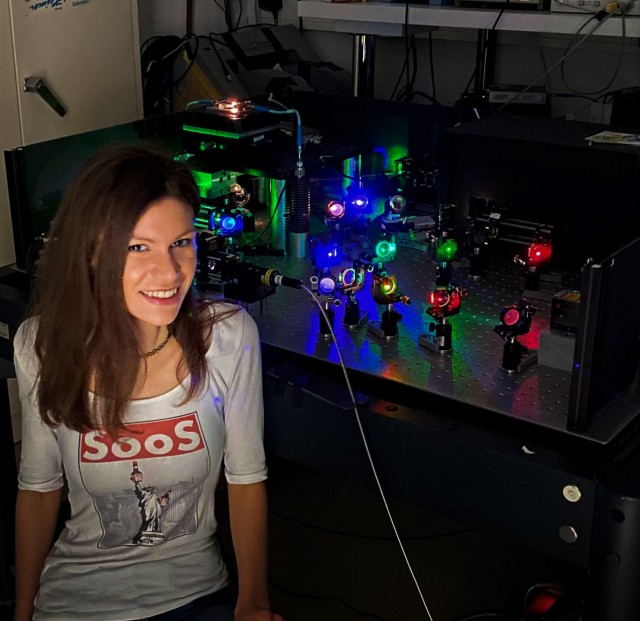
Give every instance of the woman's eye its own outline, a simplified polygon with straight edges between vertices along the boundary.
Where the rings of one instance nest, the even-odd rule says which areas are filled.
[[[190,238],[185,238],[183,239],[177,240],[174,244],[173,243],[174,247],[189,247],[193,245],[193,240]]]
[[[147,249],[147,246],[143,244],[133,244],[128,246],[128,251],[131,252],[141,252]]]

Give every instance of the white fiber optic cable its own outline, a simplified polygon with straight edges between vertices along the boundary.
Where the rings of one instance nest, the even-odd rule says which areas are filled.
[[[348,391],[353,405],[353,409],[359,430],[378,490],[381,496],[385,509],[406,564],[408,568],[426,613],[429,621],[434,621],[432,616],[402,542],[380,481],[364,431],[354,392],[351,385],[346,367],[330,320],[324,309],[318,300],[316,295],[307,287],[303,285],[301,288],[308,292],[320,310],[326,322],[331,334],[331,336],[336,348]]]

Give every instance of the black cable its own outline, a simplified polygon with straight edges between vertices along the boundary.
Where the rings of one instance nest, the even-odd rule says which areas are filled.
[[[503,5],[496,18],[489,32],[493,32],[496,28],[498,23],[502,16],[510,1],[511,0],[506,0]],[[468,93],[471,84],[475,78],[477,73],[478,69],[479,58],[476,58],[476,62],[474,68],[474,70],[462,94],[464,95]],[[488,45],[488,37],[484,44],[480,54],[480,58],[484,57],[486,53]]]
[[[391,94],[388,100],[397,100],[396,94],[401,81],[406,71],[408,75],[409,54],[406,53],[405,56],[404,62],[399,75],[397,81]]]
[[[408,63],[408,57],[409,56],[405,55],[405,59],[396,83],[392,92],[389,98],[390,101],[394,100],[395,98],[398,87],[403,76],[405,71],[405,69]]]
[[[184,36],[187,42],[191,38],[195,38],[196,45],[195,46],[195,50],[191,52],[191,57],[184,71],[180,76],[172,82],[171,87],[173,88],[183,80],[189,72],[195,62],[199,51],[200,45],[200,36],[189,34]]]
[[[225,24],[227,28],[227,32],[231,32],[233,29],[233,23],[231,15],[231,10],[229,0],[224,0],[224,5],[220,4],[218,0],[213,0],[216,6],[222,11]]]
[[[417,47],[414,35],[411,35],[411,44],[410,46],[411,58],[413,62],[411,73],[411,77],[405,86],[397,96],[395,100],[402,101],[407,101],[411,96],[417,78],[418,64]],[[410,73],[407,70],[407,75]]]
[[[261,238],[270,228],[274,221],[275,217],[281,206],[283,202],[282,200],[287,183],[284,183],[279,193],[275,207],[268,222],[259,234],[253,239],[237,249],[240,250],[253,246],[257,240]]]
[[[243,5],[243,0],[239,0],[239,13],[234,30],[236,32],[239,28],[240,21],[242,17],[244,8]]]
[[[621,12],[622,24],[622,34],[617,65],[611,78],[605,87],[592,91],[581,91],[571,88],[567,82],[565,74],[565,61],[568,55],[568,51],[575,39],[591,20],[586,21],[575,34],[569,43],[566,49],[560,65],[561,77],[563,83],[570,92],[577,95],[596,95],[607,91],[611,87],[619,73],[622,65],[626,44],[626,28],[625,13]],[[604,13],[602,16],[599,12],[593,17],[599,21],[602,21],[617,13],[620,9],[608,14]]]
[[[436,88],[435,75],[434,65],[433,48],[433,33],[431,29],[428,34],[428,43],[429,53],[430,69],[431,79],[432,93],[433,101],[437,102]]]
[[[156,40],[162,38],[162,35],[155,35],[157,36],[152,36],[147,39],[141,44],[140,49],[140,53],[142,53],[149,43],[150,43],[154,40]]]
[[[409,71],[408,65],[409,63],[409,43],[408,26],[409,28],[408,17],[409,1],[405,0],[405,9],[403,29],[403,40],[405,47],[405,55],[404,62],[397,81],[391,94],[388,100],[392,100],[396,99],[396,93],[406,71],[408,81]]]
[[[409,0],[405,0],[405,4],[404,21],[403,30],[405,46],[405,56],[409,59],[410,48],[412,43],[415,44],[415,39],[411,37],[411,44],[409,42]],[[409,65],[407,62],[407,69],[406,73],[407,77],[407,83],[404,85],[407,92],[410,88],[409,83]]]
[[[167,113],[166,104],[168,95],[172,95],[173,81],[173,65],[190,37],[182,38],[173,35],[169,35],[146,41],[141,56],[141,71],[144,112],[145,117],[154,116]]]
[[[219,0],[213,0],[213,1],[218,8],[222,11],[225,23],[226,24],[228,24],[225,6],[221,5],[218,1]]]
[[[571,49],[567,49],[563,56],[548,69],[545,68],[545,72],[534,81],[527,86],[501,105],[496,111],[496,113],[500,113],[505,108],[511,104],[512,102],[523,94],[527,92],[541,80],[547,76],[569,56],[602,25],[607,18],[597,22],[597,23],[592,30],[582,36],[582,38],[575,43]],[[572,40],[573,41],[579,32],[595,19],[596,19],[596,15],[594,14],[583,23]]]
[[[239,27],[234,30],[235,31],[241,30],[249,28],[266,27],[270,27],[274,25],[266,22],[261,22],[254,24],[249,24]],[[228,33],[224,32],[211,32],[208,34],[215,36],[222,36]]]
[[[216,46],[216,43],[223,45],[229,48],[227,42],[215,40],[212,35],[212,33],[209,33],[208,38],[211,45],[211,49],[214,53],[219,63],[223,73],[228,82],[232,82],[232,75],[231,70],[228,65],[223,59]]]
[[[412,91],[410,95],[404,100],[408,102],[412,101],[415,96],[419,96],[431,101],[434,105],[441,106],[442,104],[435,99],[435,98],[428,94],[422,91]]]

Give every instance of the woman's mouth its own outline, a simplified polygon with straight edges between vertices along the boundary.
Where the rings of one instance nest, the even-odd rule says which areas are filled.
[[[153,300],[170,300],[175,297],[178,293],[178,288],[172,288],[174,289],[162,290],[158,290],[140,291],[146,297]]]

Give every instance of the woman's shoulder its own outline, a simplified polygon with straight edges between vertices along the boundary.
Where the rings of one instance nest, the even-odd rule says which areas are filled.
[[[229,355],[235,353],[242,344],[257,338],[257,328],[254,320],[242,306],[227,302],[215,302],[209,306],[207,310],[212,321],[211,339],[206,356],[214,356]]]
[[[20,324],[16,332],[13,343],[16,351],[27,348],[32,350],[35,344],[35,340],[38,326],[38,317],[29,317]]]
[[[14,359],[23,369],[27,370],[32,366],[34,371],[37,366],[37,357],[35,351],[35,343],[38,325],[38,317],[29,317],[19,325],[13,340]]]

